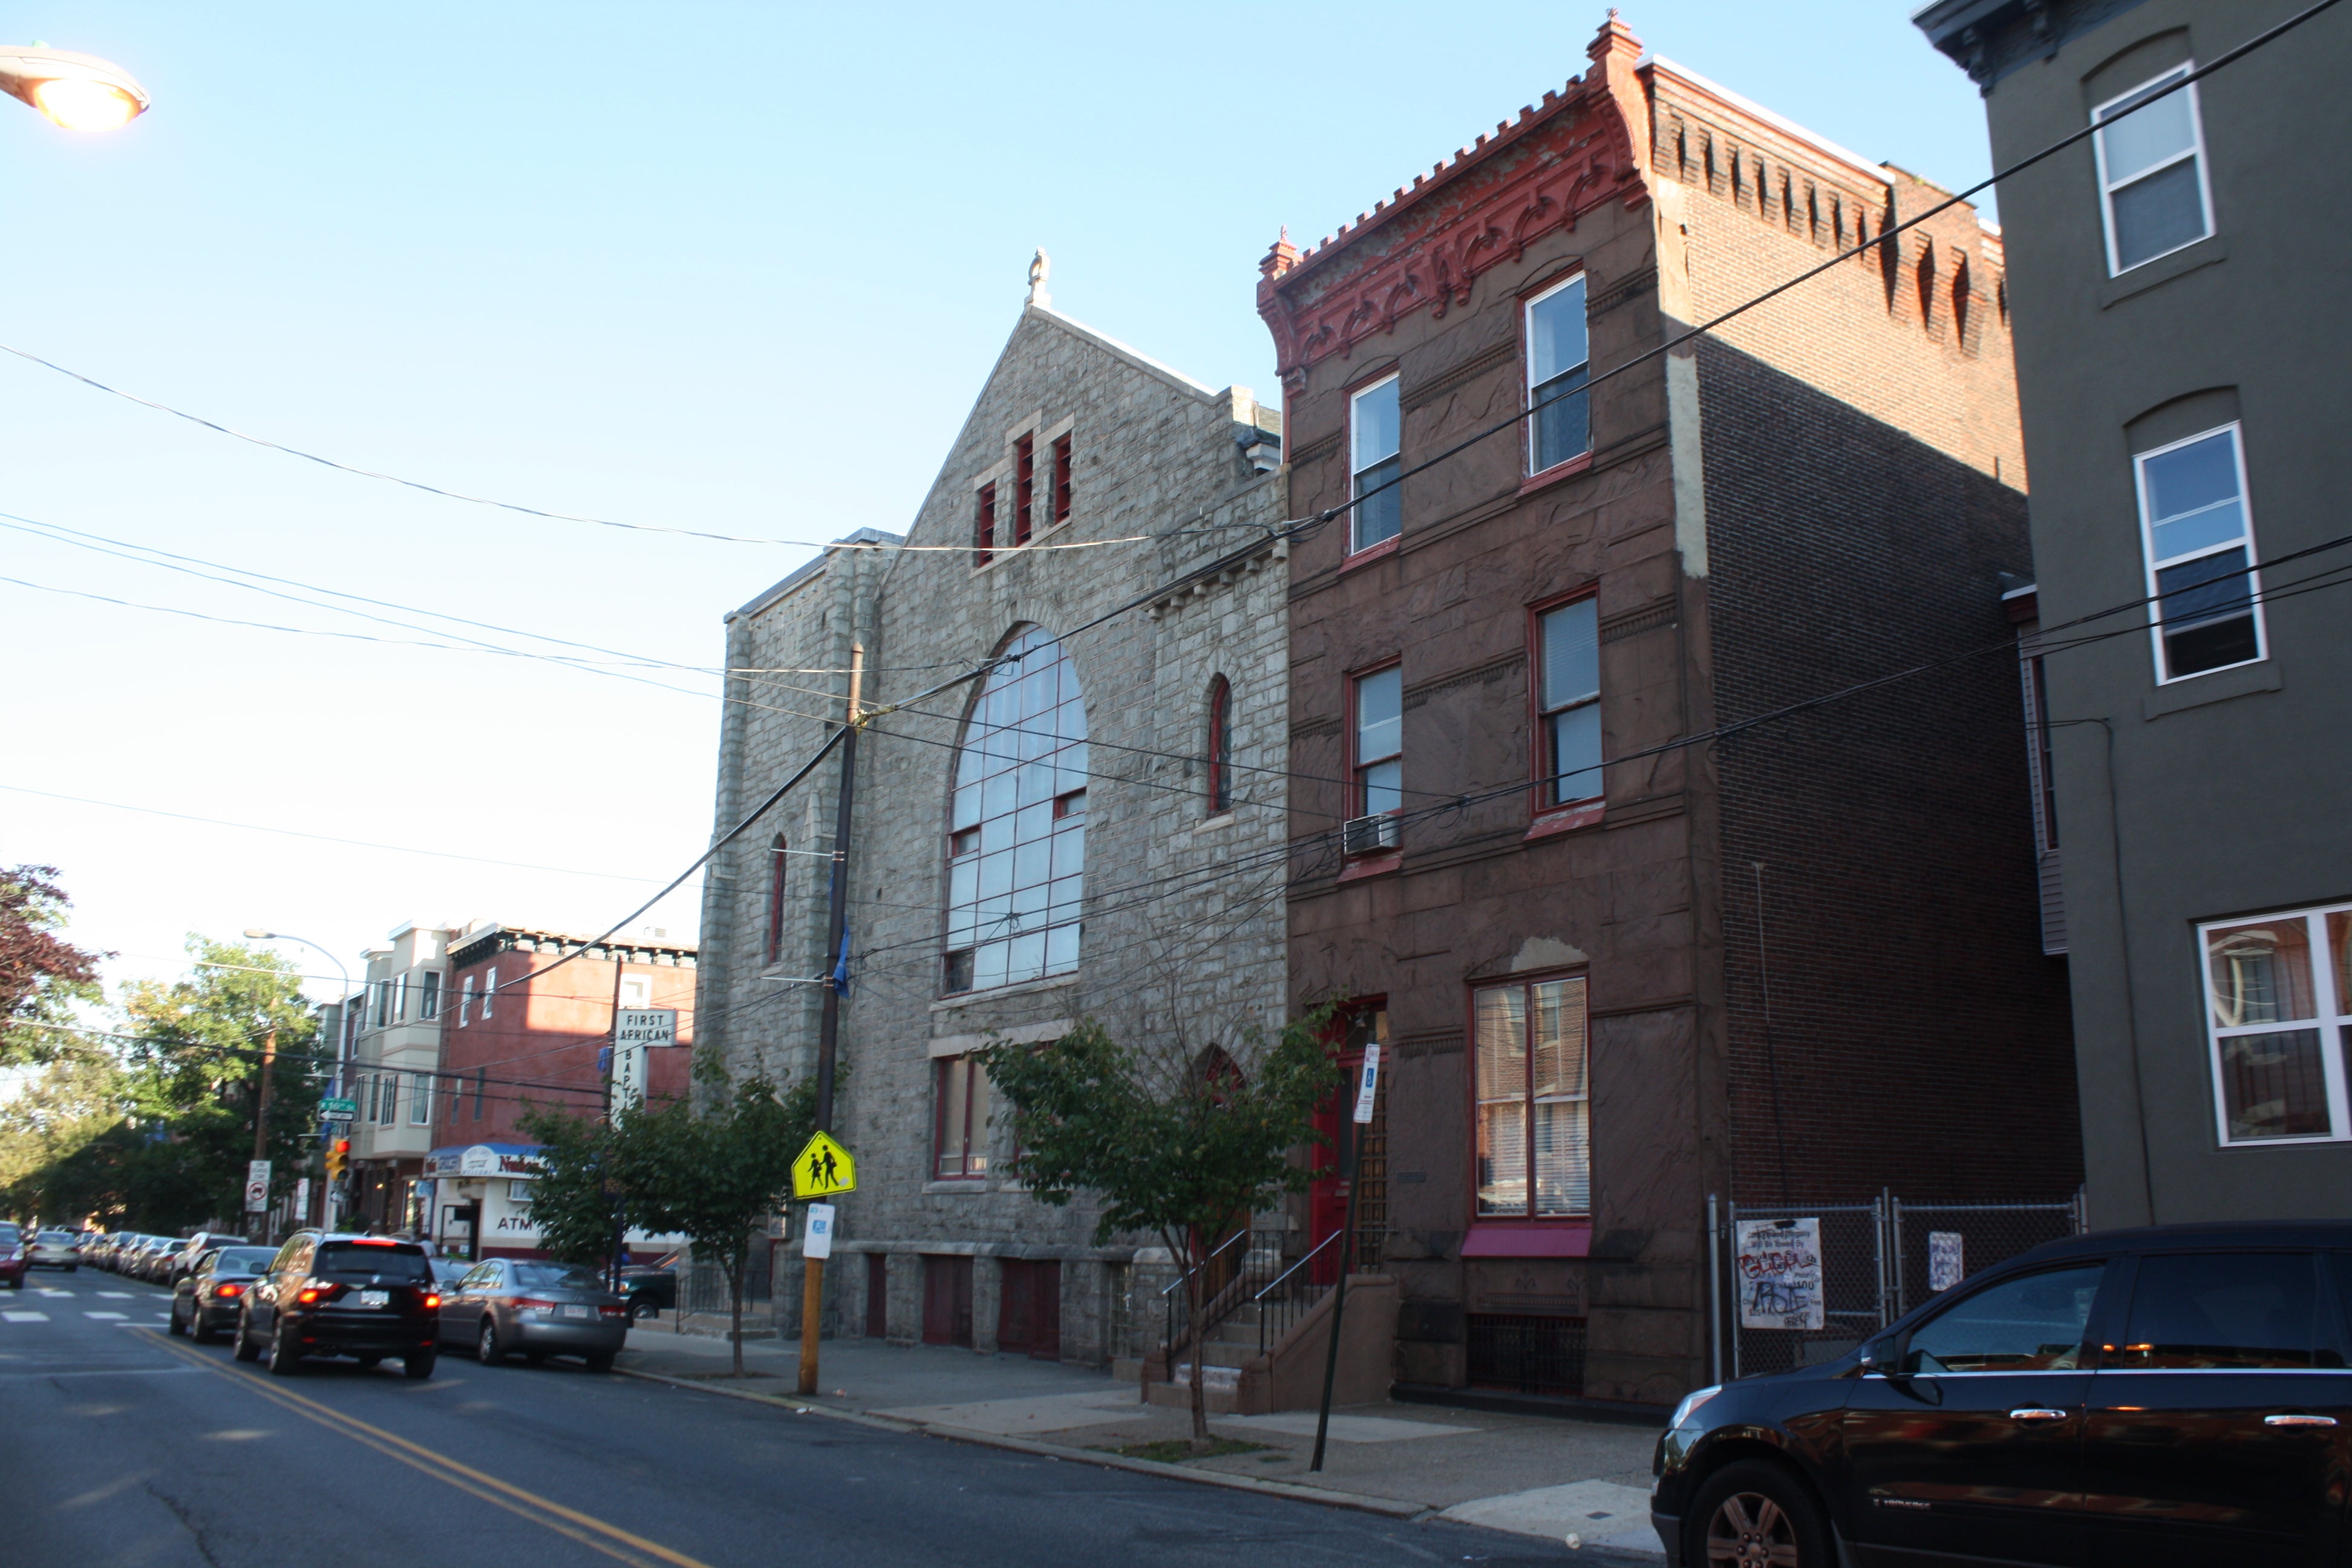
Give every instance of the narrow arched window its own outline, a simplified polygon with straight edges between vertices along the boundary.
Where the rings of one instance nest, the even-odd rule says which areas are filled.
[[[773,839],[771,850],[767,893],[767,916],[764,949],[766,963],[773,964],[781,960],[785,926],[788,852],[785,837],[779,836]]]
[[[1087,721],[1083,695],[1065,648],[1044,629],[1028,626],[1014,635],[971,709],[956,763],[949,829],[944,986],[950,992],[982,990],[1072,971],[1078,965],[1087,775]]]
[[[1220,674],[1211,683],[1208,706],[1205,758],[1208,814],[1213,816],[1228,812],[1234,805],[1231,751],[1231,690],[1228,679]]]

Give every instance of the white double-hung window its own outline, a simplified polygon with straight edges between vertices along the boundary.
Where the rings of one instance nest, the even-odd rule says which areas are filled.
[[[2265,653],[2240,428],[2233,424],[2138,454],[2135,461],[2149,593],[2155,603],[2151,620],[2159,683],[2261,660]]]
[[[2185,63],[2093,110],[2092,121],[2101,128],[2094,138],[2105,217],[2110,274],[2117,275],[2210,236],[2214,228],[2195,83],[2175,87],[2193,68]]]
[[[1540,473],[1583,455],[1590,447],[1589,395],[1586,390],[1589,366],[1589,338],[1586,313],[1586,279],[1580,275],[1538,294],[1527,306],[1527,358],[1530,415],[1529,473]]]
[[[2352,1138],[2345,1077],[2346,1051],[2352,1047],[2352,904],[2208,923],[2199,928],[2221,1140],[2226,1145]]]
[[[1351,500],[1356,502],[1351,512],[1350,553],[1359,552],[1399,535],[1402,528],[1401,486],[1395,482],[1401,471],[1401,414],[1399,377],[1393,375],[1355,393],[1350,399]]]

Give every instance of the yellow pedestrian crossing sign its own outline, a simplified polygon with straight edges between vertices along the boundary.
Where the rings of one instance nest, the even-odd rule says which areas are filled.
[[[793,1193],[796,1199],[816,1199],[856,1189],[856,1163],[848,1151],[827,1133],[821,1131],[815,1133],[795,1159],[793,1168]]]

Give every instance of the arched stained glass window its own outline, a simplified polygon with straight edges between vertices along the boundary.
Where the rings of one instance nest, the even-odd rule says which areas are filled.
[[[1086,711],[1076,672],[1058,641],[1033,626],[1017,634],[1003,652],[1020,657],[993,672],[971,708],[957,761],[950,826],[945,985],[949,992],[981,990],[1074,971],[1078,964],[1087,762]]]

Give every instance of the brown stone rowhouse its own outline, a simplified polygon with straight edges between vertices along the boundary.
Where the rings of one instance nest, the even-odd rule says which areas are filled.
[[[1373,503],[1301,539],[1292,572],[1292,1000],[1351,999],[1388,1040],[1384,1171],[1368,1170],[1365,1211],[1385,1216],[1381,1267],[1402,1285],[1397,1377],[1663,1404],[1704,1379],[1707,1364],[1706,1195],[1748,1203],[2064,1199],[2081,1180],[2065,973],[2040,946],[2019,680],[2011,658],[1983,656],[1727,735],[1719,731],[1807,699],[2004,639],[1998,576],[2031,569],[2000,237],[1962,205],[1696,341],[1592,388],[1405,481],[1392,524]],[[1311,250],[1275,246],[1257,292],[1283,373],[1295,517],[1309,517],[1470,436],[1526,408],[1535,381],[1557,392],[1607,370],[1943,198],[1924,180],[1859,158],[1664,60],[1649,58],[1613,13],[1590,49],[1593,67]],[[1561,311],[1580,278],[1588,352]],[[1402,437],[1383,434],[1390,376]]]

